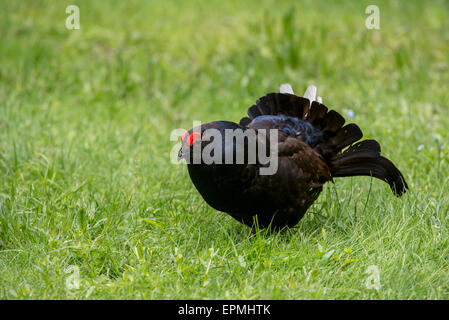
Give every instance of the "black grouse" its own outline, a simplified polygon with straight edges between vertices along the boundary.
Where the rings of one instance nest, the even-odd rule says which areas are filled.
[[[186,159],[190,177],[193,183],[206,202],[215,209],[229,214],[238,221],[252,227],[256,217],[260,228],[271,227],[278,229],[295,226],[320,194],[324,183],[338,177],[361,176],[371,176],[387,182],[395,195],[401,196],[408,188],[403,175],[391,161],[380,155],[381,150],[378,142],[374,140],[358,141],[363,137],[359,127],[353,123],[345,125],[345,119],[334,110],[328,110],[318,96],[315,102],[316,89],[313,85],[309,87],[303,97],[295,96],[289,84],[281,85],[281,93],[270,93],[262,97],[248,109],[248,116],[241,119],[239,123],[224,121],[211,122],[185,132],[181,138],[182,144],[177,159]],[[258,144],[256,150],[263,150],[267,155],[274,142],[270,140],[271,130],[275,130],[277,134],[277,170],[272,174],[261,174],[260,169],[269,166],[266,162],[262,163],[258,152],[251,162],[251,143],[255,143],[249,136],[244,138],[242,143],[237,142],[237,138],[225,139],[226,131],[248,133],[249,129],[255,133],[256,139],[263,142]],[[204,153],[209,146],[208,154],[216,160],[207,160],[200,157],[195,159],[195,154]],[[207,129],[221,135],[215,136],[205,139]],[[243,161],[237,162],[240,145]],[[212,142],[222,142],[217,144],[212,148]]]

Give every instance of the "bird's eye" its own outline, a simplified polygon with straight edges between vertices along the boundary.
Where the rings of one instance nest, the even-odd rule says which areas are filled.
[[[195,141],[201,138],[201,134],[198,132],[194,132],[189,136],[188,141],[189,145],[192,146]]]
[[[182,135],[180,139],[181,143],[185,138],[185,137],[188,132],[189,131],[185,131]]]

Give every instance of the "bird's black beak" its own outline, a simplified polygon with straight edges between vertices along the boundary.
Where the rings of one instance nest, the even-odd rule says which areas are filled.
[[[178,157],[177,160],[180,161],[183,157],[182,148],[181,148],[178,153]]]

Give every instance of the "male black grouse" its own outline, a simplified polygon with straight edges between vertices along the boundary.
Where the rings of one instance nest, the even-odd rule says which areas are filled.
[[[303,97],[295,96],[289,84],[281,86],[280,93],[270,93],[260,99],[248,109],[248,116],[241,119],[239,124],[226,121],[217,121],[205,124],[185,132],[181,139],[182,144],[178,157],[186,159],[191,180],[206,202],[215,209],[227,213],[240,222],[252,227],[256,216],[260,228],[271,227],[278,229],[295,226],[320,194],[324,183],[336,177],[363,176],[371,176],[387,182],[396,196],[402,195],[408,187],[402,174],[391,161],[380,155],[381,150],[378,142],[374,140],[359,141],[362,137],[362,132],[357,125],[352,123],[344,126],[345,120],[339,113],[326,107],[316,95],[316,88],[310,85]],[[239,164],[235,163],[236,154],[232,156],[234,163],[228,163],[224,161],[206,162],[201,159],[195,163],[193,159],[194,149],[201,151],[215,139],[201,139],[206,129],[215,129],[222,134],[221,152],[223,160],[230,151],[236,153],[236,139],[225,140],[225,129],[255,130],[256,136],[263,129],[276,129],[278,134],[277,170],[274,174],[262,175],[259,169],[266,166],[257,159],[254,163],[248,160],[248,139],[244,145],[244,162]],[[269,144],[268,133],[264,141]]]

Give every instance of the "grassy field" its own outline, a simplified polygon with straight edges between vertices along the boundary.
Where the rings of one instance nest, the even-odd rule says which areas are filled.
[[[0,1],[0,298],[7,299],[176,299],[183,298],[218,299],[449,299],[449,180],[449,89],[449,3],[445,1],[294,1],[288,2],[270,1]],[[385,183],[367,178],[346,178],[329,185],[298,226],[280,234],[261,231],[251,237],[248,228],[206,205],[191,183],[185,166],[171,164],[168,157],[174,144],[169,138],[173,128],[192,128],[192,120],[239,120],[256,99],[288,81],[299,94],[314,83],[326,104],[348,116],[362,128],[365,137],[379,140],[383,153],[397,164],[409,183],[410,192],[400,199],[394,197]],[[81,30],[67,30],[65,7],[71,4],[79,5]],[[380,30],[367,30],[365,8],[371,3],[380,7]]]

